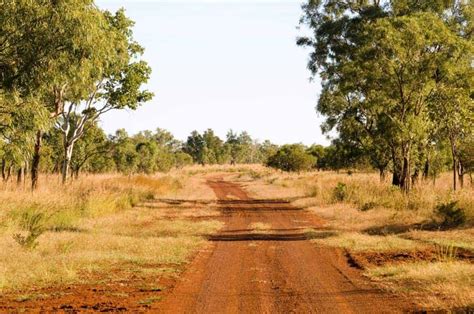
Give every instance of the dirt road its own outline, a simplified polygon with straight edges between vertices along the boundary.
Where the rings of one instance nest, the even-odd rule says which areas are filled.
[[[321,222],[311,213],[295,208],[283,201],[267,201],[252,200],[238,185],[218,179],[214,179],[207,182],[217,195],[226,224],[225,230],[210,238],[213,244],[210,249],[200,253],[171,292],[160,305],[162,313],[393,313],[407,311],[405,303],[400,299],[376,289],[364,278],[360,275],[360,271],[350,266],[345,255],[338,250],[318,247],[307,239],[305,228],[321,228]]]

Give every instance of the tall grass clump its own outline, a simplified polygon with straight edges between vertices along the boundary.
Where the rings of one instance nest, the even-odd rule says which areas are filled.
[[[143,201],[151,199],[155,196],[180,187],[180,182],[172,178],[165,177],[137,176],[128,177],[117,175],[91,175],[65,186],[58,181],[52,180],[40,186],[38,190],[34,192],[11,185],[6,184],[0,192],[0,233],[6,229],[12,229],[12,225],[21,230],[25,229],[23,221],[35,213],[48,218],[44,223],[44,229],[52,231],[71,231],[76,230],[81,218],[98,217],[129,209]]]
[[[17,233],[13,235],[14,240],[23,247],[27,249],[33,249],[37,247],[38,243],[37,239],[46,231],[46,222],[47,218],[45,214],[41,212],[37,211],[33,208],[23,213],[19,221],[20,228],[27,234]]]
[[[459,207],[458,201],[452,201],[440,204],[436,206],[435,211],[436,215],[442,220],[441,227],[446,229],[460,226],[466,222],[466,214],[464,209]]]

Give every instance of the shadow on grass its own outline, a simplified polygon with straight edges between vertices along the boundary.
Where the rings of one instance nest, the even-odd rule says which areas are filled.
[[[427,221],[422,223],[410,224],[392,224],[388,225],[371,227],[364,230],[363,232],[370,235],[393,235],[405,233],[411,231],[417,230],[422,231],[431,231],[444,230],[439,223],[432,221]]]

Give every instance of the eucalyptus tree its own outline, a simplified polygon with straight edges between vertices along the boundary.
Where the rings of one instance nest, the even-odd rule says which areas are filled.
[[[191,132],[186,141],[183,148],[183,151],[188,154],[192,157],[195,163],[198,163],[204,165],[205,163],[204,153],[204,149],[206,144],[204,139],[202,135],[197,131],[196,130]]]
[[[85,170],[89,172],[96,173],[115,171],[115,165],[110,157],[113,150],[113,146],[104,131],[99,127],[97,123],[93,123],[88,129],[84,136],[79,139],[74,146],[74,152],[71,161],[71,177],[78,178],[81,171]]]
[[[472,56],[474,52],[473,45],[465,47],[466,57],[456,59],[458,63],[464,66],[453,69],[447,69],[445,74],[447,78],[442,82],[437,90],[431,98],[432,114],[432,118],[439,127],[440,136],[449,140],[452,160],[453,184],[453,189],[457,190],[457,179],[460,179],[462,188],[464,170],[461,147],[472,136],[474,128],[474,101],[470,94],[474,87],[474,69],[471,68],[469,56]]]
[[[145,61],[139,60],[144,49],[133,40],[132,33],[133,22],[126,17],[122,9],[113,14],[103,11],[103,19],[98,19],[98,30],[93,50],[90,51],[86,67],[82,66],[74,76],[83,79],[76,86],[72,86],[69,98],[65,98],[60,116],[59,127],[63,134],[64,151],[62,173],[63,184],[67,181],[74,145],[76,141],[82,137],[87,130],[88,125],[92,125],[96,121],[104,114],[112,110],[123,109],[136,109],[143,103],[152,98],[152,93],[142,89],[142,85],[149,79],[151,70]]]
[[[430,110],[433,97],[448,80],[449,74],[466,65],[459,61],[470,55],[472,43],[454,25],[451,12],[460,12],[456,1],[348,1],[311,1],[303,7],[305,13],[302,22],[307,24],[313,32],[313,36],[299,39],[298,44],[313,48],[309,68],[313,74],[321,76],[323,87],[317,110],[327,117],[323,131],[337,130],[343,140],[357,141],[375,152],[390,152],[393,175],[392,182],[406,191],[410,190],[412,174],[418,172],[419,160],[423,155],[420,149],[428,144],[434,125]],[[386,160],[386,153],[379,156]]]
[[[136,144],[124,129],[119,129],[110,139],[113,146],[112,157],[114,161],[116,166],[116,170],[120,172],[125,174],[130,175],[137,171],[138,166],[139,158],[138,154],[136,150]]]
[[[9,110],[4,111],[3,115],[7,115],[19,109],[27,100],[39,105],[32,109],[34,114],[44,118],[37,126],[31,166],[32,188],[37,186],[41,152],[42,138],[47,124],[51,125],[63,110],[64,94],[73,73],[83,65],[93,48],[95,38],[91,35],[97,22],[100,12],[91,0],[80,0],[60,1],[42,0],[34,1],[24,0],[12,1],[6,0],[1,2],[0,19],[0,92],[4,94],[12,93],[19,96],[17,102],[9,104]]]

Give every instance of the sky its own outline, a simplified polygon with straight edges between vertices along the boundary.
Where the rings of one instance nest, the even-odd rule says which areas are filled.
[[[235,131],[247,131],[252,137],[262,141],[267,139],[278,144],[292,143],[327,144],[327,140],[320,130],[321,118],[316,114],[315,107],[320,87],[318,79],[310,83],[310,73],[306,67],[309,51],[297,46],[294,40],[303,33],[297,28],[301,14],[300,1],[293,0],[97,0],[98,7],[113,10],[124,7],[128,16],[135,21],[134,37],[145,49],[144,59],[151,65],[153,74],[146,88],[155,93],[155,98],[135,111],[112,111],[102,118],[102,125],[107,133],[113,133],[116,129],[125,128],[131,135],[143,130],[167,129],[179,139],[184,141],[193,130],[203,131],[210,127],[223,139],[230,128]]]

